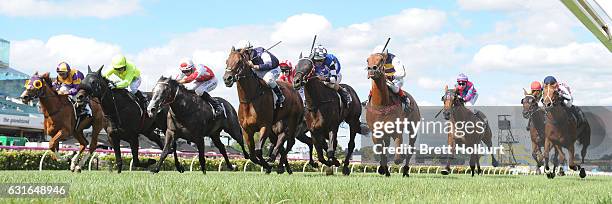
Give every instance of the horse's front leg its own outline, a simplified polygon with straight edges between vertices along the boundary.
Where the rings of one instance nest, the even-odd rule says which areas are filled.
[[[163,146],[163,150],[158,163],[157,166],[152,169],[151,170],[152,173],[158,173],[160,170],[163,163],[170,151],[170,148],[175,139],[174,138],[174,131],[173,131],[169,129],[166,131],[165,142]],[[134,156],[134,148],[132,148],[132,153]],[[135,145],[130,144],[131,147]],[[137,159],[136,162],[139,162]],[[137,147],[136,150],[137,151],[138,151]],[[136,156],[135,158],[132,159],[136,159]]]
[[[335,153],[337,146],[337,130],[330,130],[328,134],[330,143],[329,141],[327,152],[327,157],[329,161],[331,161],[334,166],[340,166],[340,162],[337,159],[335,155]]]
[[[264,126],[260,128],[259,133],[260,137],[256,147],[255,148],[254,154],[257,160],[259,160],[259,164],[265,169],[267,174],[271,172],[271,170],[272,166],[268,164],[268,162],[264,159],[262,150],[264,145],[265,145],[265,141],[269,135],[270,130],[269,130]]]
[[[444,175],[448,175],[452,173],[450,167],[451,160],[454,158],[455,153],[455,149],[456,143],[454,137],[454,133],[449,133],[448,136],[448,144],[450,151],[447,157],[446,164],[445,168],[441,171],[441,174]]]

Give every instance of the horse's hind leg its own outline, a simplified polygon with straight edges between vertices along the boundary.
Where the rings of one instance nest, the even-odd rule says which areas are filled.
[[[471,173],[472,178],[475,174],[476,160],[477,159],[475,155],[476,154],[471,154],[470,157],[469,164],[471,172]]]
[[[388,152],[383,149],[389,146],[390,138],[389,136],[383,136],[383,138],[373,138],[375,146],[378,146],[382,149],[379,151],[384,151],[379,155],[380,157],[378,172],[380,175],[384,175],[388,177],[390,176],[390,173],[388,169],[387,153]]]
[[[488,150],[491,150],[493,146],[492,139],[492,138],[491,134],[488,134],[486,132],[482,140],[485,144],[486,145]],[[494,155],[496,154],[492,153],[490,154],[492,162],[493,163],[491,163],[493,167],[497,167],[499,164]],[[492,150],[491,152],[493,152]]]
[[[536,142],[532,141],[532,156],[533,158],[536,162],[537,169],[536,170],[537,174],[540,174],[540,168],[542,165],[542,161],[543,157],[541,152],[540,149],[540,148]]]
[[[139,160],[139,144],[138,137],[135,137],[130,139],[130,146],[132,157],[133,163],[138,167],[147,168],[151,165],[155,164],[156,163],[155,160],[151,159],[148,159],[146,163]],[[168,152],[170,151],[170,147],[171,143],[169,143],[167,144],[168,148]],[[165,150],[165,148],[162,144],[162,148],[164,148]],[[137,135],[139,134],[134,134]]]
[[[549,178],[553,178],[554,176],[554,174],[551,175],[549,165],[550,155],[550,151],[552,147],[552,145],[551,141],[547,138],[545,139],[544,150],[544,171],[548,179]]]
[[[409,177],[410,168],[409,165],[410,159],[411,161],[412,154],[409,153],[411,152],[406,152],[405,164],[402,168],[402,176],[407,177]],[[416,142],[416,133],[415,133],[414,137],[410,137],[409,140],[409,146],[413,148]],[[409,131],[412,133],[414,130]]]
[[[291,167],[288,162],[287,155],[291,150],[293,146],[295,143],[295,138],[288,138],[287,141],[287,147],[284,152],[283,154],[284,156],[284,165],[286,170],[288,174],[292,174],[293,173]]]
[[[225,146],[221,141],[219,132],[214,132],[210,137],[212,140],[214,144],[219,150],[219,151],[223,156],[227,167],[230,171],[234,171],[234,168],[231,162],[228,157]]]

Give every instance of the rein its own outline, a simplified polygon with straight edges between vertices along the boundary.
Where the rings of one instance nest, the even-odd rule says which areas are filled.
[[[243,73],[246,66],[245,65],[245,59],[248,59],[247,58],[244,53],[240,53],[240,57],[238,69],[236,74],[232,68],[228,67],[225,70],[225,71],[233,74],[234,78],[234,82],[238,82],[243,79],[254,78],[256,79],[257,89],[260,91],[251,98],[248,98],[244,99],[240,98],[240,103],[249,103],[255,100],[260,96],[264,94],[263,88],[262,87],[260,82],[259,84],[259,80],[255,75],[255,73],[249,74]]]
[[[180,88],[178,87],[177,87],[175,92],[174,96],[173,96],[171,101],[166,101],[164,98],[164,103],[161,104],[161,106],[166,106],[172,104],[175,100],[179,92]],[[156,86],[162,84],[160,85],[165,85],[169,88],[171,88],[169,83],[167,82],[157,82]]]

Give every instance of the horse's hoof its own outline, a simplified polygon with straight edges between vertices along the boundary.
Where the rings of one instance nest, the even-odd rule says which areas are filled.
[[[206,174],[206,170],[204,170],[202,171],[205,176]]]
[[[378,169],[378,173],[381,175],[385,175],[385,170],[388,168],[385,166],[380,166]]]
[[[250,156],[249,155],[245,153],[244,156],[245,160],[249,160],[250,158]]]
[[[180,173],[184,173],[185,170],[184,167],[180,167],[176,169],[178,170],[177,171]]]
[[[318,163],[314,162],[315,161],[310,161],[309,164],[311,166],[314,168],[318,168],[319,167]]]
[[[394,164],[398,165],[401,164],[404,159],[395,159],[394,162]]]
[[[150,172],[154,174],[156,174],[161,170],[157,169],[151,169]]]
[[[409,177],[410,167],[408,166],[403,166],[402,169],[402,176],[405,177]]]
[[[492,166],[494,167],[498,167],[499,165],[498,161],[497,160],[493,160],[495,161],[492,161]]]
[[[326,175],[329,176],[334,174],[334,171],[333,167],[329,166],[331,167],[326,167],[325,170]]]
[[[585,178],[587,176],[586,172],[584,168],[582,168],[581,167],[580,172],[579,174],[580,178]]]
[[[76,166],[75,168],[75,172],[77,173],[81,173],[81,167],[80,166]]]
[[[347,175],[346,176],[350,175],[351,171],[350,172],[350,168],[347,167],[349,166],[344,166],[342,171],[343,175]]]
[[[265,174],[270,174],[272,170],[272,168],[270,167],[265,169]]]
[[[390,177],[390,172],[388,171],[386,171],[385,175],[386,177]]]
[[[559,171],[558,175],[561,176],[565,176],[565,172],[563,171]]]
[[[445,169],[441,171],[441,174],[444,175],[449,175],[449,171]]]
[[[279,165],[279,167],[277,169],[277,174],[280,174],[278,175],[283,174],[285,173],[285,168],[283,166]]]
[[[340,167],[341,165],[339,161],[335,158],[334,158],[332,162],[334,162],[332,164],[334,165],[332,166]]]

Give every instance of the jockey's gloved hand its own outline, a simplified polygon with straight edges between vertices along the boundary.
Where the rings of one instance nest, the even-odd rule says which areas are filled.
[[[254,63],[250,60],[247,61],[247,66],[252,67],[250,68],[255,68],[256,64],[255,66]]]
[[[110,89],[115,89],[116,87],[115,83],[111,82],[109,82],[108,85]]]

